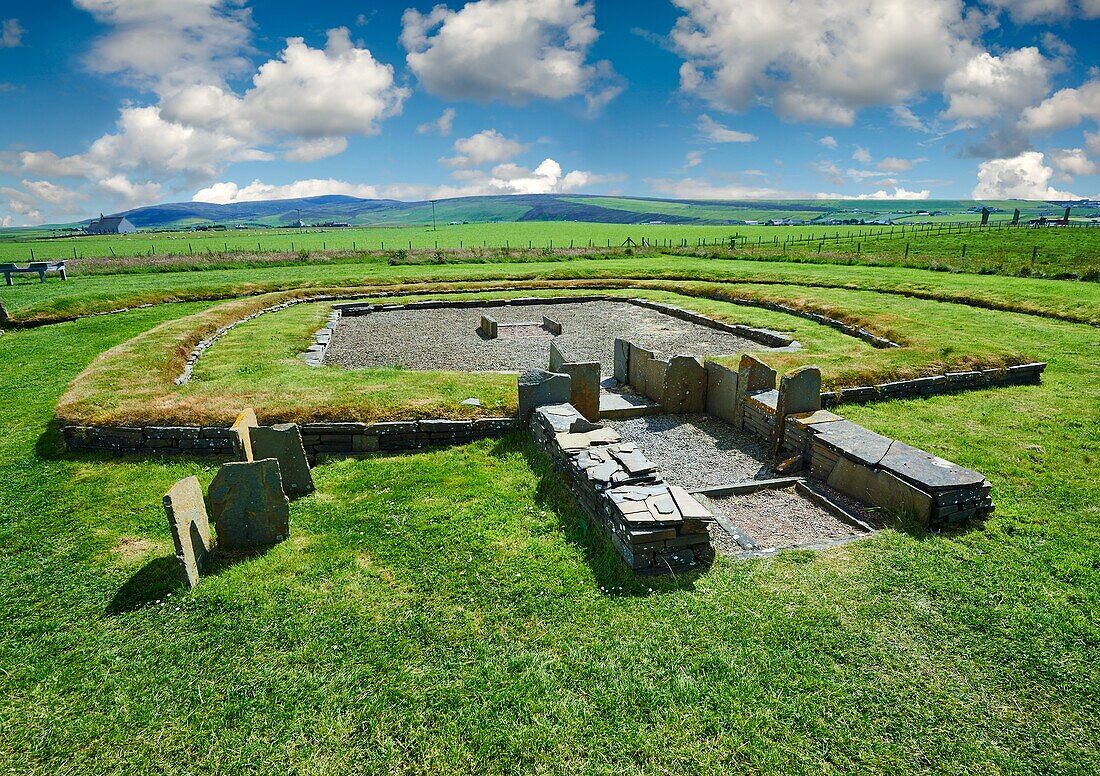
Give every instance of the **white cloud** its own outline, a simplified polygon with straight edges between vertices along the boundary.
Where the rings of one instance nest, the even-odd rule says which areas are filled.
[[[838,146],[838,143],[834,137],[830,135],[825,135],[818,140],[819,144],[827,148],[835,150]]]
[[[220,182],[199,191],[193,196],[192,201],[225,204],[236,202],[289,199],[338,194],[369,199],[379,198],[377,187],[367,185],[350,183],[333,179],[306,179],[287,184],[267,184],[257,179],[242,188],[232,182]]]
[[[923,120],[909,107],[904,105],[895,105],[891,107],[891,112],[893,121],[896,125],[916,130],[917,131],[926,133],[930,131]]]
[[[1086,117],[1100,122],[1100,80],[1091,80],[1079,87],[1061,89],[1038,105],[1024,110],[1020,123],[1022,128],[1028,131],[1045,133],[1077,125]]]
[[[1027,47],[996,56],[984,52],[973,57],[965,65],[948,76],[945,83],[945,95],[949,103],[943,117],[969,123],[1005,115],[1015,115],[1019,110],[1040,100],[1048,94],[1050,87],[1050,76],[1057,65],[1042,55],[1036,47]]]
[[[961,0],[927,0],[916,12],[911,0],[853,0],[841,4],[830,0],[672,0],[684,13],[671,32],[672,45],[686,60],[680,71],[682,90],[700,97],[721,110],[744,111],[761,101],[770,102],[780,116],[787,119],[852,125],[857,110],[865,106],[902,104],[923,90],[938,89],[946,76],[978,51],[971,39],[981,29],[978,20],[965,14]]]
[[[1050,22],[1059,22],[1073,17],[1094,18],[1100,16],[1100,2],[1096,0],[985,0],[986,4],[996,9],[1008,12],[1016,23]]]
[[[1086,151],[1081,148],[1070,148],[1066,149],[1052,149],[1049,153],[1049,159],[1054,168],[1062,173],[1061,179],[1066,182],[1071,182],[1075,176],[1095,174],[1100,171],[1100,165],[1088,158]]]
[[[514,139],[507,138],[494,129],[488,129],[471,136],[457,139],[454,144],[456,156],[441,160],[444,164],[454,167],[474,167],[511,160],[530,147]]]
[[[476,0],[455,11],[440,3],[426,15],[410,7],[403,15],[401,41],[407,52],[407,65],[429,92],[449,98],[485,102],[498,100],[520,105],[532,99],[560,99],[586,93],[601,76],[612,72],[609,64],[593,65],[586,62],[589,49],[599,36],[595,23],[593,3],[574,0]],[[597,89],[591,99],[605,105],[615,94]]]
[[[1093,133],[1085,132],[1084,135],[1086,148],[1088,152],[1094,155],[1100,156],[1100,132]]]
[[[691,168],[699,165],[703,160],[704,151],[694,150],[696,151],[689,151],[685,157],[685,167]]]
[[[865,148],[859,146],[858,145],[852,155],[852,159],[863,164],[870,164],[872,161],[872,157],[869,151]]]
[[[162,190],[160,184],[150,181],[143,184],[138,184],[131,181],[124,175],[118,174],[101,180],[97,185],[100,190],[112,196],[112,200],[119,201],[128,206],[133,207],[152,204],[160,198]]]
[[[71,207],[80,197],[78,193],[59,185],[43,180],[36,181],[24,180],[20,183],[29,193],[46,203],[64,208]]]
[[[1054,170],[1044,164],[1044,156],[1041,152],[1029,151],[1012,158],[990,159],[980,164],[977,183],[972,193],[973,199],[1033,199],[1038,200],[1057,199],[1078,199],[1076,195],[1055,189],[1049,185]]]
[[[337,137],[324,137],[313,139],[304,139],[293,142],[284,154],[284,158],[289,161],[308,163],[340,154],[346,150],[348,142],[346,137],[339,136]]]
[[[907,159],[895,157],[884,157],[875,166],[881,171],[893,173],[898,172],[904,172],[910,170],[915,164],[927,161],[923,158],[915,159]]]
[[[423,134],[438,134],[442,136],[447,136],[451,134],[456,113],[455,108],[446,108],[438,119],[425,123],[419,125],[417,129],[418,133]]]
[[[757,137],[749,133],[729,129],[703,113],[699,118],[696,127],[702,137],[708,141],[720,143],[743,143],[757,141]]]
[[[224,76],[245,72],[250,64],[244,56],[248,49],[252,28],[251,12],[238,0],[74,0],[75,6],[92,14],[97,21],[112,29],[97,39],[85,61],[94,72],[123,75],[138,85],[166,92],[194,83],[222,84]]]
[[[0,27],[0,48],[12,48],[22,46],[22,36],[26,32],[17,18],[5,19]]]
[[[819,199],[860,200],[922,200],[929,199],[931,195],[931,190],[911,191],[898,187],[892,191],[880,190],[870,193],[855,195],[849,195],[837,193],[819,193],[815,196]]]

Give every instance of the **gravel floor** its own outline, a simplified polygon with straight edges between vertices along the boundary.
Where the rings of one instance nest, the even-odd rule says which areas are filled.
[[[666,481],[689,490],[730,484],[747,480],[773,478],[779,476],[771,467],[766,445],[751,435],[736,430],[728,423],[704,414],[694,415],[658,415],[632,419],[601,421],[619,432],[623,439],[635,442],[650,460],[658,465]]]
[[[798,494],[793,487],[776,489],[765,489],[750,494],[721,497],[709,497],[709,501],[720,514],[728,519],[755,541],[762,548],[781,548],[863,534],[864,532],[846,523]]]
[[[615,337],[627,339],[662,355],[726,355],[748,349],[761,350],[761,346],[746,339],[623,302],[587,302],[575,304],[554,304],[508,307],[389,311],[341,319],[336,326],[323,363],[350,368],[397,366],[406,368],[472,371],[515,371],[548,365],[550,342],[559,342],[582,360],[600,360],[604,377],[613,375]],[[543,336],[485,340],[476,332],[483,312],[503,323],[539,321],[544,315],[563,324],[563,333],[555,338]]]

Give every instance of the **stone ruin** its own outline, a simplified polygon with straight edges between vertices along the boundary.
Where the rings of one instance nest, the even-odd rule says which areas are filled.
[[[192,476],[179,481],[165,495],[163,501],[183,579],[193,588],[202,574],[208,554],[215,549],[228,552],[249,552],[261,550],[289,538],[289,500],[311,493],[315,488],[298,426],[293,424],[259,425],[254,411],[249,408],[240,413],[230,429],[236,460],[222,465],[209,486],[205,500],[198,479]],[[216,532],[209,531],[212,517]]]
[[[510,339],[524,337],[554,337],[562,334],[563,330],[562,324],[543,315],[541,322],[534,321],[512,322],[501,322],[492,316],[481,315],[478,332],[484,339]]]

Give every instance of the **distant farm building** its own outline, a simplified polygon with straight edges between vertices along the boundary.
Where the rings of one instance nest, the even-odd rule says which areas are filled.
[[[101,214],[98,219],[94,219],[87,225],[86,232],[89,234],[101,235],[133,233],[137,231],[135,226],[126,218],[121,216],[106,217]]]

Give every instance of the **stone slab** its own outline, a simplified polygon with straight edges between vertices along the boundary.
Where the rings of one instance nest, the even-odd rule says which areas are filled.
[[[250,431],[258,426],[257,416],[252,408],[245,408],[237,417],[230,429],[236,454],[241,461],[250,462],[255,460],[252,448]]]
[[[192,588],[196,586],[203,571],[206,557],[214,545],[201,485],[196,477],[192,476],[179,481],[173,485],[163,497],[163,504],[184,581]]]
[[[254,457],[258,460],[273,458],[278,459],[283,490],[288,497],[295,498],[312,493],[315,489],[299,428],[296,424],[276,424],[272,426],[261,426],[251,430],[251,440]]]
[[[248,550],[272,545],[287,538],[289,534],[289,502],[283,491],[278,461],[274,458],[250,462],[237,462],[225,464],[218,471],[208,490],[211,515],[215,523],[219,546],[229,550]]]
[[[788,419],[793,426],[803,429],[815,429],[822,424],[835,422],[844,419],[842,417],[827,410],[818,410],[813,412],[791,414]]]
[[[692,356],[679,355],[671,358],[666,371],[662,404],[666,412],[676,414],[702,413],[707,409],[708,373],[700,360]]]
[[[870,504],[896,514],[911,514],[926,527],[930,522],[932,507],[932,497],[886,471],[873,469],[842,457],[827,478],[828,485],[862,502]]]
[[[981,474],[903,443],[895,441],[878,465],[906,481],[914,484],[923,489],[933,491],[982,486],[986,478]]]
[[[620,384],[624,384],[628,383],[629,377],[629,360],[630,344],[624,340],[617,338],[614,341],[614,377]]]
[[[819,427],[817,438],[829,447],[858,462],[871,466],[877,465],[887,453],[893,441],[850,421],[840,420]]]
[[[706,405],[706,413],[731,423],[735,422],[735,406],[737,399],[738,371],[714,362],[707,361],[705,365],[707,376]]]
[[[534,409],[546,405],[567,403],[570,399],[570,378],[567,374],[553,373],[541,369],[526,371],[520,375],[518,383],[519,405],[519,415],[521,419],[526,419]]]
[[[645,388],[639,389],[643,394],[656,402],[663,403],[665,394],[665,387],[669,365],[668,361],[652,358],[645,362],[643,384]]]
[[[673,485],[669,489],[672,497],[681,515],[686,519],[708,519],[712,517],[711,512],[685,490],[682,487]]]
[[[639,393],[647,396],[646,385],[646,379],[648,372],[648,363],[655,357],[653,352],[637,346],[632,343],[628,343],[629,348],[628,365],[628,383]]]

